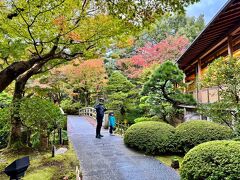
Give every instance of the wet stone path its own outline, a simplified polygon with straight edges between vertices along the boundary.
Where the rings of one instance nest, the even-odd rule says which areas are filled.
[[[166,166],[162,164],[157,160],[152,157],[146,156],[137,152],[133,151],[125,146],[121,137],[117,136],[110,136],[107,130],[102,129],[102,134],[104,137],[100,139],[95,138],[95,130],[94,121],[88,117],[68,116],[68,134],[73,144],[75,150],[80,161],[81,169],[83,173],[83,180],[179,180],[180,178],[176,171],[171,168]]]

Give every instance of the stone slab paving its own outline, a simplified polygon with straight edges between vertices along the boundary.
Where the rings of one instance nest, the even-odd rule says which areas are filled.
[[[123,140],[120,136],[110,136],[107,130],[102,129],[102,134],[104,137],[100,139],[95,138],[95,128],[94,124],[89,118],[76,116],[68,116],[68,133],[69,137],[73,144],[75,150],[80,161],[81,167],[83,174],[83,180],[179,180],[180,178],[176,171],[171,168],[164,165],[157,160],[152,157],[143,155],[128,148],[124,145]]]

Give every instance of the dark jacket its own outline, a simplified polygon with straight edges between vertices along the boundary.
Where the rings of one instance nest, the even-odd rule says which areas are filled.
[[[95,106],[96,111],[97,115],[97,117],[103,117],[104,115],[104,113],[107,109],[101,104],[99,104]]]

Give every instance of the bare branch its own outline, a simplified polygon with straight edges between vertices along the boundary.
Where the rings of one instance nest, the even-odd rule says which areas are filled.
[[[30,23],[32,24],[29,24],[30,27],[34,24],[39,15],[40,15],[53,10],[62,5],[65,1],[66,0],[62,0],[60,3],[55,6],[52,7],[44,11],[39,11],[35,16],[32,22]]]
[[[58,66],[68,61],[62,61],[60,62],[55,64],[50,67],[43,70],[41,69],[36,73],[35,74],[45,73],[46,72],[56,67],[57,66]]]
[[[30,36],[33,42],[34,47],[37,54],[40,58],[41,58],[41,57],[38,51],[37,46],[36,40],[34,38],[31,32],[30,26],[31,27],[29,23],[27,21],[22,14],[20,9],[13,3],[13,5],[16,9],[17,11],[20,15],[23,20],[27,26],[27,29]]]

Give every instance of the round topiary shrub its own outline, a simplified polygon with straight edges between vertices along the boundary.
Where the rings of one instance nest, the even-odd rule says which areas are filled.
[[[154,154],[165,153],[171,151],[171,140],[173,139],[175,131],[175,128],[168,124],[160,122],[152,121],[148,121],[144,122],[139,122],[129,127],[124,136],[124,141],[127,146],[134,148],[138,150],[143,151],[150,154]]]
[[[194,121],[185,122],[179,125],[176,129],[175,138],[175,142],[178,150],[176,151],[183,152],[187,152],[192,148],[197,145],[202,143],[214,140],[218,140],[231,139],[233,135],[233,134],[232,130],[228,127],[215,123],[207,121],[201,120],[192,120]]]
[[[182,163],[180,170],[181,179],[186,180],[194,180],[205,179],[220,180],[229,179],[227,180],[239,179],[240,163],[240,142],[236,141],[231,141],[224,140],[220,141],[213,141],[204,143],[197,146],[190,150],[185,156]]]

